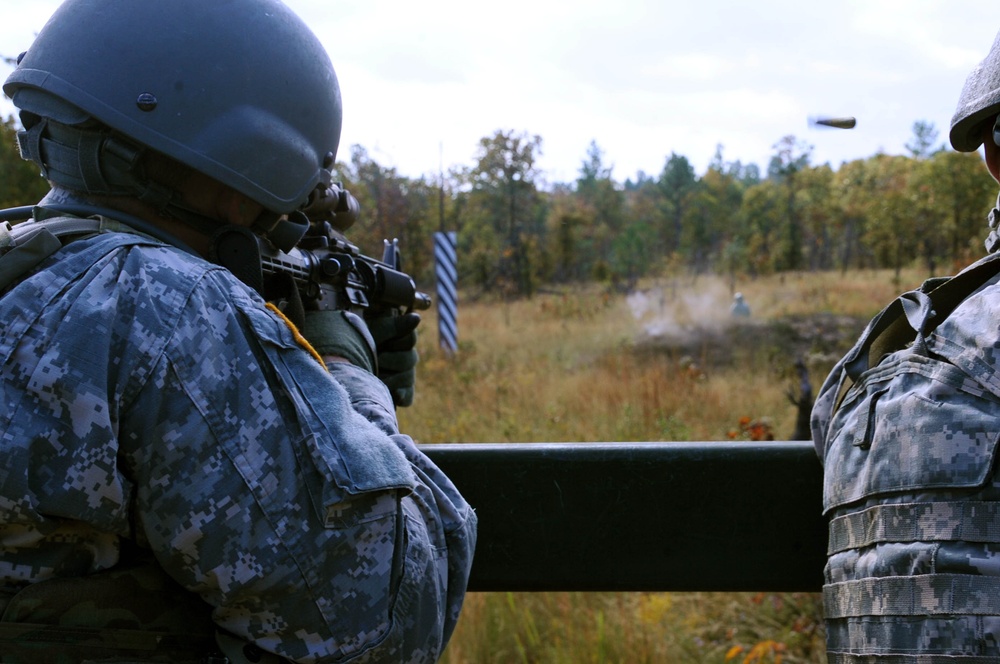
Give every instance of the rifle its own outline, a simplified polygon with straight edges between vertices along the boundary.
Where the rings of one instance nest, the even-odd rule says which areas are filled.
[[[294,219],[286,226],[304,228],[286,233],[281,244],[287,249],[283,251],[270,241],[241,226],[225,226],[214,235],[211,258],[268,300],[298,301],[304,310],[348,310],[368,318],[390,314],[402,314],[431,308],[431,297],[417,290],[411,277],[402,271],[398,240],[385,241],[382,260],[363,255],[343,234],[360,216],[360,204],[339,182],[316,190],[302,212],[293,213]],[[170,244],[178,244],[176,240],[143,219],[115,210],[75,202],[70,204],[47,204],[47,209],[87,218],[94,214],[104,214]],[[18,221],[31,218],[34,205],[0,210],[0,220]],[[294,318],[302,313],[294,304],[289,312]],[[180,247],[194,254],[190,248]]]
[[[343,235],[355,223],[360,213],[360,204],[339,182],[316,190],[303,211],[309,227],[293,247],[284,252],[248,228],[237,226],[226,226],[213,237],[212,260],[225,267],[268,300],[287,300],[293,286],[305,310],[348,310],[368,318],[380,315],[407,313],[430,308],[431,297],[417,290],[411,277],[402,271],[398,239],[385,240],[382,260],[367,257]]]

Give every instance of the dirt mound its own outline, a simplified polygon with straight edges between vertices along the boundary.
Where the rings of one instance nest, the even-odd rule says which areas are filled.
[[[634,345],[636,353],[668,354],[677,358],[690,357],[706,368],[728,367],[752,357],[765,357],[777,367],[792,367],[797,358],[802,358],[813,371],[826,371],[849,350],[867,323],[867,319],[831,314],[817,314],[806,316],[795,316],[772,320],[741,319],[706,325],[693,324],[684,328],[663,329],[647,328]]]

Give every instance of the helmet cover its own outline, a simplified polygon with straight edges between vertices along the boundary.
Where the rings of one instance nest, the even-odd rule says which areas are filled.
[[[328,182],[340,139],[342,108],[338,80],[325,49],[301,19],[278,0],[66,0],[51,17],[2,88],[20,109],[62,122],[88,116],[147,147],[164,154],[248,196],[270,211],[284,214],[301,207],[318,184]]]
[[[987,56],[973,70],[967,78],[960,96],[957,108],[951,122],[950,141],[956,151],[969,152],[977,150],[983,141],[983,132],[987,124],[991,124],[1000,111],[1000,34],[998,34]]]

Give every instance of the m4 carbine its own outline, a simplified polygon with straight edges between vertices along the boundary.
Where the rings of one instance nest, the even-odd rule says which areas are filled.
[[[366,317],[428,309],[432,301],[427,294],[417,291],[413,279],[402,271],[398,240],[386,241],[381,261],[365,255],[342,234],[358,219],[360,207],[356,199],[338,183],[316,191],[303,212],[308,221],[308,228],[293,248],[284,252],[246,227],[228,226],[215,233],[212,260],[225,267],[269,300],[287,300],[293,286],[305,310],[348,310]]]
[[[284,226],[292,229],[290,242],[286,232],[283,252],[272,242],[241,226],[225,226],[214,235],[211,258],[269,300],[297,301],[304,310],[348,310],[368,318],[428,309],[432,302],[428,295],[417,290],[411,277],[401,271],[398,240],[386,241],[382,261],[364,255],[343,234],[358,218],[360,207],[356,199],[338,183],[316,190],[305,210],[293,214],[294,220]],[[45,204],[46,209],[86,218],[96,215],[105,215],[168,243],[177,241],[146,220],[116,210],[76,202],[68,204]],[[34,205],[0,210],[0,220],[15,222],[31,218]],[[99,230],[100,222],[92,221],[93,227],[77,224],[69,226],[70,233]],[[292,316],[297,315],[293,303]]]

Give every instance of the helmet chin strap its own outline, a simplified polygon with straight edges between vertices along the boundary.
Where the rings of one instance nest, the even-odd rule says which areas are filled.
[[[110,131],[66,125],[41,117],[38,122],[29,128],[18,132],[18,141],[22,156],[40,165],[43,176],[64,188],[92,195],[132,197],[148,205],[161,214],[177,220],[210,237],[227,222],[207,216],[184,205],[179,191],[148,178],[142,172],[141,159],[146,149]],[[308,219],[299,211],[285,217],[265,209],[252,224],[252,230],[268,240],[281,251],[288,252],[299,242],[309,228]]]

